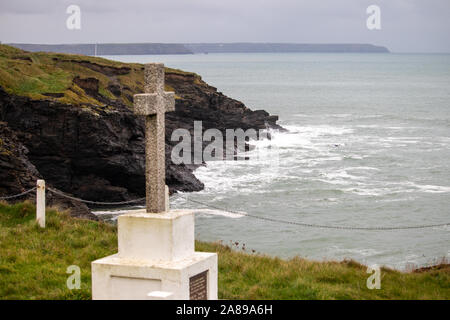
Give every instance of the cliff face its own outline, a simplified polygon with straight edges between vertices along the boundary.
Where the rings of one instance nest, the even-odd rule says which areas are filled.
[[[7,47],[2,51],[0,45],[0,65],[8,67],[0,71],[0,120],[4,122],[4,128],[0,133],[0,139],[9,132],[16,137],[13,144],[20,144],[24,151],[16,157],[26,162],[21,168],[16,162],[4,160],[17,170],[29,173],[5,174],[9,166],[0,166],[1,175],[5,178],[0,188],[1,194],[13,194],[17,191],[13,186],[21,185],[22,189],[34,184],[37,177],[42,177],[52,186],[80,198],[97,201],[122,201],[144,196],[144,173],[145,161],[143,120],[132,113],[132,94],[143,92],[143,65],[117,63],[102,59],[67,55],[32,54]],[[214,128],[224,131],[229,128],[258,129],[268,126],[275,127],[277,118],[263,111],[251,111],[240,102],[227,97],[202,81],[198,75],[177,70],[166,69],[166,89],[176,91],[176,111],[166,114],[166,180],[171,191],[200,191],[204,185],[192,174],[192,167],[170,163],[171,148],[178,142],[170,142],[172,131],[180,127],[193,131],[194,120],[203,120],[203,129]]]
[[[0,194],[5,195],[19,194],[34,187],[37,179],[42,179],[42,176],[28,158],[29,151],[20,141],[13,130],[7,127],[6,123],[0,121]],[[75,201],[50,193],[46,194],[46,203],[50,206],[56,206],[61,209],[70,209],[73,216],[83,217],[97,220],[96,216],[91,213],[89,209],[85,204]],[[24,199],[35,199],[35,191],[24,196],[12,199],[10,201],[20,201]]]
[[[6,123],[0,121],[0,194],[4,195],[13,194],[18,194],[26,190],[31,188],[36,184],[36,180],[41,178],[39,173],[33,164],[29,160],[27,156],[28,151],[26,147],[23,146],[14,132],[7,127]]]

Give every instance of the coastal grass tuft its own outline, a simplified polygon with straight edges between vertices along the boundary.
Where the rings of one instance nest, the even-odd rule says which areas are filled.
[[[117,237],[116,228],[108,224],[85,220],[72,218],[66,213],[51,209],[46,209],[46,228],[42,229],[35,223],[35,206],[28,202],[11,205],[0,203],[0,299],[91,299],[90,270],[90,262],[100,257],[112,254],[117,250]],[[78,265],[81,270],[81,288],[77,290],[69,290],[65,284],[69,275],[65,272],[70,265]]]
[[[46,229],[40,229],[35,222],[35,206],[29,202],[10,204],[0,201],[0,299],[91,299],[91,261],[117,252],[117,232],[116,227],[106,223],[72,218],[66,213],[51,208],[46,211]],[[316,262],[297,257],[287,260],[237,250],[219,243],[196,242],[196,248],[200,251],[217,252],[219,257],[219,299],[450,299],[450,266],[446,265],[417,272],[401,272],[384,268],[381,273],[381,290],[369,290],[366,285],[367,278],[366,267],[354,261],[332,262]],[[66,271],[69,265],[78,265],[81,270],[81,290],[69,290],[66,285],[68,275]]]

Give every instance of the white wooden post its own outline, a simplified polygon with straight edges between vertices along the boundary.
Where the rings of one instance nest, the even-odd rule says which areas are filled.
[[[40,227],[45,228],[45,206],[46,208],[45,199],[45,180],[37,180],[36,199],[36,220],[38,223]]]

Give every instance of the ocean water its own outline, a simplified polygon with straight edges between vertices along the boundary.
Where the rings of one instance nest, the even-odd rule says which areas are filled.
[[[183,199],[188,198],[218,207],[259,216],[311,224],[364,227],[390,227],[450,223],[450,55],[380,54],[267,54],[228,54],[149,56],[110,56],[106,58],[130,62],[163,62],[168,66],[198,73],[208,83],[227,95],[243,102],[252,109],[264,109],[280,117],[279,124],[288,129],[288,133],[275,133],[272,142],[278,147],[270,148],[267,143],[259,142],[256,148],[267,157],[255,157],[247,161],[211,162],[195,171],[196,176],[205,183],[205,190],[195,193],[171,196],[171,207],[202,207]],[[196,239],[209,241],[237,242],[247,250],[283,257],[300,256],[317,260],[331,260],[354,259],[366,264],[377,264],[403,269],[410,264],[421,266],[436,263],[440,258],[450,258],[450,227],[388,231],[363,231],[311,228],[265,221],[217,210],[203,209],[196,214]]]

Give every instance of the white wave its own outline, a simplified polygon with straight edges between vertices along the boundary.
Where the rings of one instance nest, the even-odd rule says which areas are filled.
[[[350,154],[351,155],[347,155],[343,158],[345,159],[360,160],[364,159],[368,157],[368,155],[364,155]]]
[[[342,135],[354,132],[354,129],[345,126],[341,126],[317,125],[300,126],[296,125],[287,125],[284,127],[292,133],[297,133],[309,138],[314,138],[322,136],[337,135]]]
[[[211,216],[221,216],[229,218],[236,219],[244,217],[245,212],[242,212],[242,214],[234,213],[233,213],[226,211],[211,209],[192,209],[194,210],[196,214],[200,214],[200,216],[208,215]]]
[[[424,138],[425,140],[425,137],[388,137],[380,140],[391,143],[402,144],[416,144],[421,143]]]
[[[132,208],[123,209],[119,210],[113,210],[115,209],[109,210],[97,210],[99,211],[94,210],[91,212],[97,216],[111,215],[118,216],[129,212],[130,210],[141,209],[145,208],[145,206],[136,206]]]
[[[331,172],[321,174],[330,179],[337,179],[342,178],[356,180],[360,180],[362,177],[357,176],[349,174],[345,169],[340,169],[342,170],[334,170]]]
[[[325,115],[328,117],[341,118],[346,118],[354,116],[351,114],[343,113],[341,114],[329,114]],[[323,117],[323,115],[315,115],[307,114],[297,113],[292,115],[295,117],[309,118],[316,117]]]
[[[391,189],[387,188],[356,188],[352,187],[354,188],[346,188],[341,190],[348,193],[351,193],[363,196],[381,196],[389,194],[395,192]]]
[[[355,183],[351,181],[342,180],[338,179],[340,180],[333,179],[335,180],[330,180],[322,179],[312,178],[309,180],[322,182],[335,185],[354,185]]]
[[[288,132],[286,133],[278,133],[272,134],[272,139],[269,139],[252,142],[257,148],[267,148],[271,147],[280,148],[295,147],[293,148],[300,147],[310,147],[314,146],[308,136],[299,134],[298,132]]]
[[[342,191],[347,192],[365,196],[382,196],[397,193],[411,193],[415,192],[434,193],[445,193],[450,192],[450,187],[445,186],[427,185],[422,185],[407,181],[408,182],[383,182],[381,181],[377,183],[383,183],[386,187],[378,187],[366,188],[358,186],[358,188],[347,188]]]
[[[398,130],[415,129],[421,129],[421,127],[416,127],[408,126],[402,127],[404,126],[392,126],[388,127],[384,127],[391,130]]]
[[[361,170],[376,171],[380,171],[380,169],[375,167],[362,166],[359,166],[355,167],[349,167],[342,169],[345,170]]]
[[[374,115],[361,115],[355,117],[358,119],[375,119],[384,117],[385,115],[376,114]]]
[[[357,125],[354,127],[361,128],[378,128],[381,126],[377,125]]]
[[[334,170],[330,172],[323,172],[319,175],[324,178],[315,179],[317,178],[312,178],[311,180],[324,182],[326,183],[338,185],[367,185],[361,181],[368,179],[366,177],[362,176],[357,176],[349,174],[346,170],[340,169],[342,170]]]
[[[344,113],[342,114],[332,114],[328,115],[331,117],[342,118],[346,118],[354,116],[352,114],[348,114]]]
[[[229,192],[252,192],[256,192],[260,189],[264,189],[267,185],[271,183],[276,179],[284,179],[283,171],[274,164],[268,163],[262,163],[246,161],[225,161],[223,162],[213,162],[209,163],[205,166],[199,167],[194,173],[205,185],[205,192],[211,193],[216,195],[220,195]]]
[[[450,187],[446,186],[430,185],[422,185],[411,182],[406,182],[405,185],[414,187],[414,188],[418,189],[423,192],[428,193],[445,193],[450,192]]]
[[[294,117],[305,117],[306,118],[313,117],[313,115],[301,114],[293,114]]]
[[[368,257],[383,254],[383,252],[381,251],[370,248],[343,248],[336,246],[332,246],[329,250],[344,256],[347,254],[354,255],[358,255],[364,257]]]

